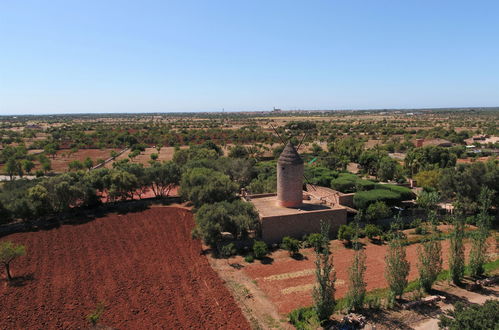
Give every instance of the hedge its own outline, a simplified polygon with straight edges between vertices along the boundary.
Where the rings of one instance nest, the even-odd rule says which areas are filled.
[[[388,205],[392,205],[404,200],[400,194],[396,192],[386,189],[373,189],[373,190],[357,192],[354,196],[353,200],[355,208],[362,209],[366,209],[369,205],[378,201],[383,201]]]
[[[348,193],[355,192],[356,190],[356,186],[357,180],[353,180],[349,178],[347,178],[339,177],[339,178],[331,180],[331,187],[336,190],[344,193]]]
[[[401,195],[402,200],[410,200],[415,198],[415,194],[413,193],[411,189],[403,186],[399,186],[390,184],[376,184],[374,189],[384,189],[397,193]]]
[[[376,185],[374,182],[367,180],[358,180],[356,183],[356,187],[357,191],[363,191],[370,190],[374,189]]]

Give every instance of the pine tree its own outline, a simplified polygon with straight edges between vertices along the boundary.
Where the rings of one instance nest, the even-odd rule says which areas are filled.
[[[315,250],[316,254],[316,261],[315,259],[317,286],[313,290],[313,297],[315,305],[315,310],[320,321],[323,322],[329,320],[330,317],[334,310],[335,302],[334,297],[335,291],[334,284],[336,277],[333,267],[333,259],[329,247],[329,225],[324,223],[321,220],[321,233],[320,244],[321,248]]]

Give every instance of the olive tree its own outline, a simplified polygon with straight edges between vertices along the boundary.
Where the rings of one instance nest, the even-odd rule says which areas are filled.
[[[182,196],[186,199],[192,201],[195,207],[200,207],[204,204],[209,203],[214,203],[222,201],[234,199],[238,186],[227,176],[220,172],[206,168],[193,168],[186,171],[182,176],[180,187]]]
[[[0,263],[4,266],[7,280],[10,281],[12,280],[10,269],[10,263],[17,258],[26,254],[26,250],[25,246],[21,245],[17,245],[9,241],[5,241],[0,243]]]

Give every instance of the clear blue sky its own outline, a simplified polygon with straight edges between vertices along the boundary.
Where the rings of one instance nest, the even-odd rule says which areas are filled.
[[[227,111],[270,109],[274,106],[286,109],[334,109],[471,106],[499,106],[499,1],[384,0],[325,0],[321,1],[235,0],[164,1],[60,0],[0,0],[0,114],[43,113],[112,112],[220,111],[223,107]]]

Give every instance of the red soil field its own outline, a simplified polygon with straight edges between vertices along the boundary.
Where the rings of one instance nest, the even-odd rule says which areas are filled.
[[[111,150],[112,151],[120,152],[120,149],[80,149],[73,154],[69,149],[62,149],[57,151],[56,157],[48,156],[51,162],[52,170],[57,173],[62,173],[68,171],[69,163],[75,160],[83,161],[89,156],[93,161],[95,165],[98,159],[104,160],[110,157]],[[36,167],[32,172],[34,173],[36,170],[41,169],[40,165],[36,162]]]
[[[303,249],[299,251],[305,256],[305,260],[296,260],[290,257],[288,252],[280,250],[269,256],[274,259],[272,264],[262,264],[256,260],[252,265],[239,261],[245,265],[244,272],[256,281],[258,285],[276,306],[279,313],[286,314],[297,308],[312,305],[312,289],[316,282],[315,276],[314,253],[312,249]],[[365,277],[368,291],[379,288],[388,287],[384,275],[385,263],[384,259],[387,249],[387,245],[376,245],[365,241],[366,262],[367,268]],[[336,290],[335,297],[340,298],[345,296],[348,288],[348,268],[350,267],[354,252],[352,249],[345,248],[341,241],[335,240],[332,242],[333,261],[337,279],[335,285]],[[407,258],[410,263],[409,281],[417,278],[417,243],[407,246]],[[449,241],[442,241],[442,251],[445,269],[448,268]],[[469,244],[466,244],[466,257],[469,253]],[[490,243],[490,252],[494,252],[494,246]]]
[[[83,328],[89,326],[86,317],[102,301],[106,308],[99,324],[121,329],[186,328],[249,328],[248,323],[231,295],[201,252],[201,243],[190,238],[193,221],[192,213],[184,209],[172,207],[154,207],[141,212],[122,215],[112,214],[80,225],[65,225],[57,229],[37,232],[12,234],[1,239],[27,245],[27,254],[12,263],[12,276],[29,278],[15,286],[8,286],[4,280],[0,284],[0,329],[14,329]]]

